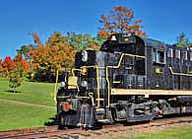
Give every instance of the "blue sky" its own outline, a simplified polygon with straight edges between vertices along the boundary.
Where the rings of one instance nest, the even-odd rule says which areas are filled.
[[[101,14],[109,12],[114,6],[119,5],[123,5],[131,8],[135,11],[135,15],[137,19],[142,19],[142,23],[143,29],[147,34],[151,38],[158,39],[168,43],[174,43],[176,40],[176,36],[181,32],[185,32],[189,38],[192,38],[192,29],[191,31],[192,23],[191,9],[192,1],[190,0],[124,0],[1,0],[0,3],[0,57],[3,58],[8,55],[13,57],[16,53],[16,49],[18,49],[21,45],[33,43],[32,35],[28,35],[32,32],[38,33],[43,43],[53,32],[58,31],[64,33],[69,32],[86,33],[94,35],[98,32],[98,28],[100,25],[98,21]]]

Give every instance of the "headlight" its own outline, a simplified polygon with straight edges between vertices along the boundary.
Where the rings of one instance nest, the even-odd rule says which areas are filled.
[[[61,87],[65,87],[65,82],[63,80],[61,83]]]
[[[88,60],[88,54],[86,50],[85,50],[83,51],[82,52],[82,61],[85,62]]]
[[[88,87],[88,82],[86,81],[82,81],[81,84],[82,87]]]

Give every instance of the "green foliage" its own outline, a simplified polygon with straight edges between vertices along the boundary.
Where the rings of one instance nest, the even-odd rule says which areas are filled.
[[[74,32],[72,33],[67,33],[67,36],[65,36],[66,41],[77,51],[85,50],[86,49],[90,47],[91,45],[96,44],[99,46],[100,46],[103,41],[102,38],[96,37],[92,37],[91,35],[87,34],[75,34]]]
[[[177,48],[185,48],[190,47],[191,44],[187,36],[183,31],[182,34],[181,32],[177,38],[177,43],[176,44]]]
[[[25,59],[29,60],[30,58],[28,54],[31,49],[36,47],[31,44],[28,45],[22,45],[20,49],[16,50],[18,54],[20,54],[25,57]]]

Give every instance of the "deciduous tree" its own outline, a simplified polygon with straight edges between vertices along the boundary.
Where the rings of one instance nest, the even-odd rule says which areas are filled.
[[[29,72],[30,70],[30,66],[26,59],[23,58],[21,54],[18,53],[15,57],[13,61],[15,62],[16,66],[15,70],[13,71],[18,71],[23,74],[25,74]]]
[[[16,93],[16,89],[20,86],[21,86],[22,82],[23,82],[23,78],[21,77],[19,72],[18,71],[12,72],[9,76],[9,87],[14,90],[11,91],[14,93]]]
[[[3,68],[2,64],[3,62],[1,58],[0,60],[0,77],[4,76],[3,75]]]
[[[2,63],[3,73],[7,78],[9,74],[9,73],[15,69],[16,68],[16,64],[15,63],[11,58],[12,57],[9,56],[5,57],[5,58],[3,62]]]
[[[30,58],[28,58],[32,66],[31,65],[33,72],[41,76],[42,74],[47,79],[47,75],[52,77],[52,73],[56,73],[56,71],[61,69],[62,68],[72,68],[74,65],[75,56],[75,52],[78,51],[83,50],[87,48],[95,49],[99,49],[102,39],[99,37],[93,37],[90,35],[86,34],[82,34],[68,33],[68,34],[64,36],[59,32],[54,32],[48,39],[44,44],[42,44],[38,35],[36,33],[36,37],[33,39],[38,38],[35,42],[37,44],[31,45],[33,46],[26,50],[26,46],[21,47],[21,52],[23,53],[29,50],[29,51],[26,55]]]
[[[100,30],[98,34],[100,36],[104,38],[108,37],[110,34],[115,33],[135,33],[136,35],[143,36],[146,34],[141,30],[142,26],[140,25],[142,21],[140,20],[135,20],[134,12],[132,9],[122,6],[115,6],[112,10],[108,15],[102,15],[100,20],[99,21],[103,26]]]
[[[62,68],[68,68],[73,67],[74,61],[75,51],[73,47],[72,47],[65,41],[60,33],[55,33],[51,36],[50,36],[47,42],[41,46],[37,46],[36,48],[32,48],[29,53],[30,58],[31,56],[31,61],[33,69],[34,70],[37,72],[41,73],[46,74],[56,73],[56,71],[61,69]]]
[[[12,88],[14,93],[16,92],[16,88],[20,86],[21,86],[22,83],[24,79],[29,71],[29,67],[30,67],[28,62],[26,62],[28,61],[24,59],[20,53],[18,53],[13,60],[13,61],[15,65],[14,69],[12,69],[9,73],[9,87]]]

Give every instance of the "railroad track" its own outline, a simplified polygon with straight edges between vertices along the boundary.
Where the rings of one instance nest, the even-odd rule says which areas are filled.
[[[149,131],[153,131],[166,128],[167,127],[179,125],[185,125],[187,124],[192,125],[192,116],[186,116],[188,117],[183,117],[160,119],[146,123],[132,125],[124,126],[123,124],[111,125],[103,125],[101,130],[87,130],[87,131],[79,129],[80,128],[62,130],[58,130],[56,126],[44,127],[34,128],[22,129],[6,131],[0,131],[0,139],[86,139],[90,138],[92,139],[96,138],[98,139],[107,138],[111,139],[113,137],[121,135],[130,135],[144,133],[148,130]]]

